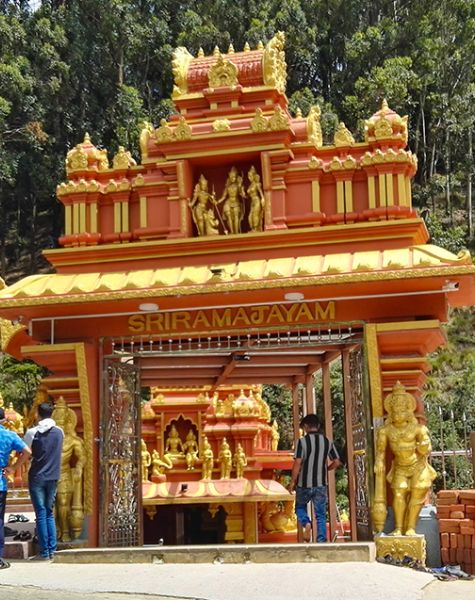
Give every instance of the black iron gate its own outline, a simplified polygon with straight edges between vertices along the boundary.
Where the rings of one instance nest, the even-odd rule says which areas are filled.
[[[136,546],[142,543],[141,491],[140,468],[140,372],[138,367],[130,362],[134,359],[129,357],[128,361],[123,358],[105,358],[103,369],[103,395],[102,399],[100,447],[101,482],[100,546],[115,546]]]

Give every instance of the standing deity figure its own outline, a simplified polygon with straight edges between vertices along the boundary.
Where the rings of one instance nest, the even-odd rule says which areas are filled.
[[[205,435],[203,442],[203,447],[201,452],[202,466],[202,479],[211,479],[214,463],[214,456],[213,451],[209,442]]]
[[[141,465],[142,481],[149,481],[148,469],[152,463],[151,460],[151,455],[147,448],[145,441],[142,438],[141,443]]]
[[[166,441],[165,452],[170,454],[171,457],[175,459],[184,457],[183,448],[183,444],[176,428],[174,424],[173,424],[170,430],[168,437]]]
[[[236,234],[241,232],[241,224],[244,214],[244,201],[246,194],[243,185],[242,177],[238,175],[237,169],[233,166],[228,175],[223,193],[221,197],[215,204],[218,205],[224,202],[223,209],[223,215],[227,225],[228,229],[231,234]]]
[[[222,479],[229,479],[231,475],[232,463],[232,455],[231,450],[225,436],[222,441],[218,458],[219,459],[221,472],[220,477]]]
[[[152,476],[157,476],[164,475],[166,469],[171,469],[173,466],[173,462],[168,454],[164,454],[162,459],[155,448],[152,452],[151,462],[152,466]]]
[[[248,463],[247,462],[247,458],[241,444],[238,443],[235,454],[233,460],[234,465],[236,470],[236,478],[239,479],[243,478],[244,471],[244,467],[246,467]]]
[[[194,470],[196,461],[198,457],[198,444],[194,432],[190,429],[188,433],[184,444],[183,445],[183,449],[185,453],[186,462],[187,466],[187,470]]]
[[[250,184],[247,190],[247,194],[250,200],[249,218],[248,216],[250,230],[253,232],[262,231],[263,225],[263,219],[265,200],[261,184],[260,177],[253,165],[248,173],[248,177]]]
[[[198,182],[195,186],[192,199],[189,204],[198,233],[199,236],[209,235],[210,230],[215,224],[212,209],[210,216],[208,204],[209,201],[214,202],[215,199],[213,194],[208,191],[208,182],[202,173]]]
[[[377,432],[375,463],[375,503],[373,514],[376,530],[381,533],[384,526],[387,508],[386,503],[386,479],[390,484],[393,494],[393,504],[395,528],[391,535],[414,535],[418,516],[436,473],[428,461],[431,450],[431,444],[427,428],[418,422],[414,415],[416,404],[415,398],[405,391],[405,387],[398,382],[385,400],[384,407],[388,415],[383,426]],[[385,463],[386,453],[388,446],[393,454],[392,466],[387,474]]]
[[[274,420],[272,425],[271,432],[271,447],[272,451],[277,451],[280,438],[280,435],[277,422],[278,421]]]
[[[75,411],[67,406],[63,397],[59,397],[52,415],[58,426],[62,428],[64,433],[61,461],[60,477],[57,488],[56,499],[56,515],[58,539],[65,542],[79,538],[81,534],[84,516],[83,495],[83,473],[86,460],[85,446],[83,440],[76,434],[77,418]]]

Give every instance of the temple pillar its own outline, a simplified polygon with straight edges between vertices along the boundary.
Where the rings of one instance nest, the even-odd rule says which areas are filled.
[[[330,376],[330,363],[325,361],[322,365],[322,384],[323,396],[324,418],[324,434],[329,440],[333,440],[332,408]],[[336,500],[335,477],[335,471],[332,470],[328,472],[328,506],[330,533],[329,540],[332,541],[336,530]]]

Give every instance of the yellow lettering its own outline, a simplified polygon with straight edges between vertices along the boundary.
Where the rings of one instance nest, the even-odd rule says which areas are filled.
[[[258,325],[264,323],[265,313],[269,310],[269,306],[259,306],[257,307],[253,307],[250,312],[250,321],[254,324]]]
[[[214,309],[212,312],[212,319],[213,327],[229,327],[231,324],[231,308],[227,308],[222,312],[221,317],[219,311]]]
[[[197,314],[193,322],[193,328],[196,328],[200,326],[204,327],[209,328],[211,327],[210,323],[204,311],[200,310]]]
[[[182,324],[184,329],[190,329],[190,313],[187,311],[182,311],[180,312],[172,313],[172,329],[175,330],[180,329],[179,325]]]
[[[273,305],[271,308],[270,312],[267,319],[267,324],[275,319],[276,319],[281,323],[285,322],[285,320],[279,307],[279,305]]]
[[[322,305],[318,302],[315,303],[315,320],[325,320],[330,321],[335,319],[335,301],[329,301],[325,309],[323,309]]]
[[[155,329],[158,331],[163,331],[163,314],[158,313],[145,314],[146,331],[149,332],[153,331]]]
[[[313,316],[307,304],[303,303],[299,305],[299,309],[295,318],[296,321],[304,320],[311,321],[313,320]]]
[[[245,311],[243,307],[239,308],[232,322],[233,327],[234,326],[238,324],[238,322],[242,322],[244,324],[249,326],[251,323],[248,316]]]
[[[129,317],[128,321],[128,325],[129,331],[133,332],[134,333],[143,333],[145,329],[144,324],[144,315],[138,314],[139,315],[134,315]]]
[[[293,304],[288,308],[284,305],[282,305],[281,309],[285,312],[286,316],[286,320],[288,324],[289,323],[293,321],[293,317],[299,305],[297,304]]]

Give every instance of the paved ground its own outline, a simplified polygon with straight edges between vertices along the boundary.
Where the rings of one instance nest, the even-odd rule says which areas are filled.
[[[154,600],[292,600],[326,598],[333,600],[462,600],[475,600],[475,581],[438,582],[432,575],[377,563],[323,563],[220,565],[198,564],[189,565],[171,564],[70,564],[27,563],[21,562],[13,563],[10,569],[0,571],[0,600],[23,600]]]

